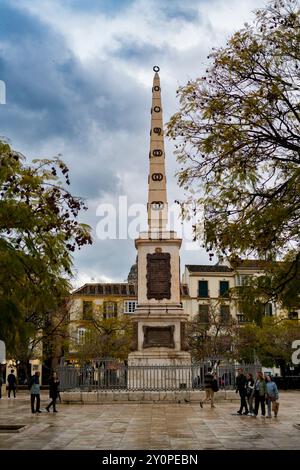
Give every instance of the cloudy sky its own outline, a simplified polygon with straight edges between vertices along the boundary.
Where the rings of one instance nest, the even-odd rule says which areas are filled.
[[[7,89],[7,104],[0,106],[0,134],[10,140],[13,147],[31,158],[46,157],[62,154],[70,170],[72,192],[86,199],[89,209],[80,218],[93,228],[94,244],[75,254],[74,260],[76,271],[75,285],[90,281],[124,281],[136,255],[133,241],[129,239],[103,240],[99,239],[104,204],[110,204],[118,210],[119,197],[127,197],[128,205],[146,202],[148,166],[152,71],[153,64],[160,66],[164,119],[165,123],[177,109],[176,90],[178,86],[202,74],[207,66],[207,56],[211,48],[224,44],[228,36],[251,20],[254,9],[265,5],[264,0],[0,0],[0,80],[5,81]],[[181,196],[176,184],[175,174],[177,166],[171,142],[166,142],[167,158],[168,194],[170,204]],[[191,250],[190,244],[184,243],[181,255],[182,269],[185,263],[209,263],[207,256],[203,249]]]

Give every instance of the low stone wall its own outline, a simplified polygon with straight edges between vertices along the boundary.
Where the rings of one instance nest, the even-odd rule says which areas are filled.
[[[60,392],[62,403],[96,404],[129,403],[187,403],[185,402],[196,403],[204,399],[204,391],[162,391],[158,392],[152,391],[113,391],[98,391],[84,392],[78,391]],[[214,394],[216,402],[225,400],[230,401],[234,401],[239,400],[239,395],[232,390],[226,391],[222,390]]]

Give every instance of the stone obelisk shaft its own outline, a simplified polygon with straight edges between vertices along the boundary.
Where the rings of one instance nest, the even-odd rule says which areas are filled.
[[[163,123],[162,112],[161,91],[159,74],[156,71],[153,79],[152,96],[151,121],[150,142],[150,168],[148,182],[148,226],[150,232],[165,231],[168,220],[168,211],[165,168],[165,155],[164,146]]]

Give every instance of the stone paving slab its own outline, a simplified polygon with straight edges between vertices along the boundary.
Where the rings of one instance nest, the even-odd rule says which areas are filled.
[[[26,428],[20,433],[0,433],[0,449],[63,449],[67,450],[84,449],[123,449],[151,449],[155,450],[188,449],[194,450],[215,449],[300,449],[300,417],[300,392],[281,392],[279,415],[277,419],[253,418],[245,416],[233,415],[237,410],[237,403],[220,401],[213,410],[208,405],[201,409],[198,403],[151,403],[139,404],[135,403],[89,404],[58,404],[58,414],[44,412],[39,415],[32,415],[30,411],[29,395],[21,394],[15,399],[3,398],[0,402],[0,424],[23,424]],[[42,394],[42,411],[48,402],[47,396]]]

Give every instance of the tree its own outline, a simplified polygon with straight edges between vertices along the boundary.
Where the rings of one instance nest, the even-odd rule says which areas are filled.
[[[96,359],[103,359],[107,358],[121,360],[123,361],[127,359],[132,340],[132,320],[125,316],[120,316],[115,318],[100,318],[91,322],[85,334],[83,342],[76,346],[77,350],[77,354],[80,362],[84,364]]]
[[[275,319],[266,318],[263,324],[263,328],[258,328],[257,335],[259,348],[258,348],[257,353],[262,364],[271,367],[275,365],[281,367],[283,374],[287,364],[291,364],[292,348],[292,344],[294,340],[299,339],[300,335],[300,326],[299,322],[291,320],[285,320],[279,321]]]
[[[211,301],[207,306],[207,315],[204,317],[199,315],[195,316],[192,320],[187,323],[187,343],[193,360],[197,361],[206,359],[217,360],[221,358],[232,358],[232,349],[237,328],[236,322],[230,317],[222,319],[220,316],[220,308],[223,302],[215,301]]]
[[[299,5],[296,0],[274,0],[263,9],[257,11],[255,21],[234,34],[229,40],[226,46],[213,51],[209,57],[212,61],[204,76],[196,79],[179,88],[180,110],[173,116],[168,124],[168,135],[176,141],[176,152],[181,168],[178,174],[179,184],[188,192],[182,204],[186,212],[197,203],[204,205],[204,244],[208,251],[228,256],[232,263],[240,257],[250,255],[272,261],[277,258],[284,261],[279,270],[277,264],[271,263],[265,268],[270,280],[265,295],[284,301],[286,287],[299,275],[300,269],[300,137],[299,133],[300,115],[299,95],[300,89],[300,22]],[[299,282],[295,296],[300,294]],[[200,236],[195,226],[195,237]]]
[[[86,207],[80,198],[74,196],[66,189],[65,184],[69,185],[69,170],[60,158],[34,160],[27,165],[25,157],[15,151],[6,143],[0,141],[0,296],[0,327],[1,337],[6,343],[8,354],[16,357],[22,348],[27,354],[31,344],[39,342],[45,337],[46,331],[51,334],[56,328],[52,321],[57,311],[61,308],[70,292],[69,278],[72,274],[72,251],[92,242],[88,226],[77,221],[80,210]],[[59,175],[64,178],[64,183],[59,179]]]
[[[239,362],[249,363],[253,363],[259,359],[259,349],[257,337],[258,335],[258,326],[254,323],[246,323],[248,324],[241,325],[236,331],[233,344],[234,342],[232,357]]]
[[[235,340],[234,353],[234,358],[239,361],[252,362],[257,358],[264,367],[272,367],[276,366],[281,367],[283,375],[287,364],[291,364],[292,348],[292,344],[295,339],[299,339],[300,335],[300,322],[293,320],[282,320],[274,318],[264,318],[261,326],[258,326],[253,323],[245,325],[238,330]]]

